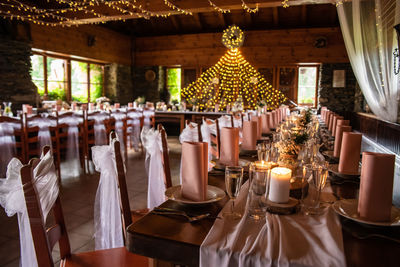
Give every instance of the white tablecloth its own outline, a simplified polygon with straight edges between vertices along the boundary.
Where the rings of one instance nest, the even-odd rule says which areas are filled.
[[[260,266],[346,266],[343,245],[341,225],[338,217],[329,206],[321,216],[306,216],[300,213],[284,216],[267,213],[265,219],[257,222],[245,216],[240,220],[217,219],[200,248],[200,266],[216,266],[220,267],[229,266],[250,266],[255,267]],[[244,212],[247,198],[248,183],[245,183],[235,204],[235,208]],[[220,215],[231,206],[229,201],[222,210]]]

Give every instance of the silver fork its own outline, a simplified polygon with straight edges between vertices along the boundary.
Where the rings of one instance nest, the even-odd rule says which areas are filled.
[[[184,211],[165,211],[153,210],[152,212],[153,214],[162,215],[176,215],[185,217],[190,223],[192,223],[206,218],[210,216],[210,214],[209,213],[197,215],[198,216],[191,216],[187,215]]]

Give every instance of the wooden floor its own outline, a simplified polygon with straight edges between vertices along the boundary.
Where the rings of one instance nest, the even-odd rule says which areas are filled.
[[[68,177],[68,170],[63,169],[62,165],[62,184],[60,189],[61,199],[63,209],[71,245],[72,252],[81,252],[94,250],[93,225],[94,202],[99,179],[99,174],[94,172],[91,167],[91,174],[74,177]],[[141,209],[146,207],[147,199],[147,177],[144,164],[145,155],[130,149],[128,153],[127,170],[127,178],[128,192],[130,200],[131,209]],[[16,215],[10,218],[6,215],[3,208],[0,208],[0,266],[19,266],[20,249],[19,242],[18,224]],[[170,153],[172,178],[175,185],[179,178],[180,158],[180,145],[177,137],[169,137],[168,142]],[[58,264],[59,258],[58,246],[56,245],[53,254],[54,262]]]

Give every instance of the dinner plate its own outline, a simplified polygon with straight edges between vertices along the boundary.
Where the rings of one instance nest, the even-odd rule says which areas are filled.
[[[359,168],[358,173],[343,173],[339,172],[338,168],[338,164],[330,164],[328,169],[329,171],[330,172],[336,176],[346,179],[354,179],[359,177],[360,175],[360,170]]]
[[[177,185],[179,186],[174,186],[169,188],[165,191],[165,195],[166,195],[168,199],[174,200],[174,201],[186,204],[192,204],[196,205],[205,204],[216,202],[224,198],[226,194],[225,194],[224,190],[221,189],[217,187],[209,185],[207,185],[207,200],[203,201],[196,201],[184,198],[181,194],[181,185]]]
[[[390,221],[384,222],[374,222],[365,220],[359,217],[359,215],[357,211],[358,205],[358,199],[342,199],[344,200],[339,200],[335,202],[332,206],[335,212],[342,216],[354,221],[370,225],[377,226],[400,226],[400,209],[399,209],[394,206],[392,206],[391,213],[391,217]]]
[[[225,171],[225,167],[226,167],[225,165],[221,164],[219,160],[215,160],[215,165],[212,167],[216,170]],[[239,159],[238,164],[239,162],[239,166],[246,167],[249,163],[249,161],[243,159]]]

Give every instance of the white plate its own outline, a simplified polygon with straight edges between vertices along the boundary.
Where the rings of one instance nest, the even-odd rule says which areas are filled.
[[[212,203],[220,200],[225,197],[225,192],[221,189],[217,187],[209,185],[207,187],[207,200],[203,201],[195,201],[184,198],[181,194],[181,185],[177,185],[179,186],[174,186],[169,188],[165,191],[165,195],[166,195],[168,199],[174,200],[174,201],[186,204],[203,204]]]
[[[357,211],[358,204],[358,200],[356,199],[342,199],[344,200],[339,200],[335,202],[332,206],[335,212],[342,216],[343,216],[354,221],[370,225],[379,226],[400,226],[400,209],[399,209],[394,206],[392,206],[391,215],[391,220],[387,222],[377,222],[367,221],[363,219],[360,218]]]

